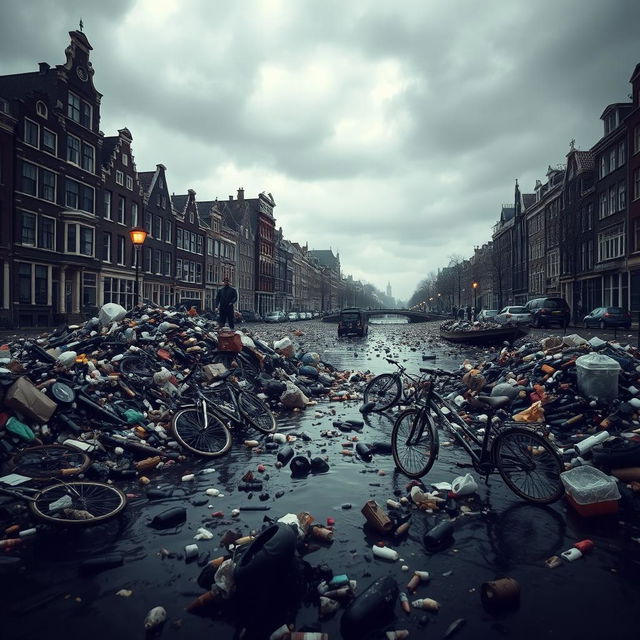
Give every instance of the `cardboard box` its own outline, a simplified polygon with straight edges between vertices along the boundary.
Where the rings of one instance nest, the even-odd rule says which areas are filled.
[[[5,397],[5,406],[19,412],[24,416],[40,423],[45,423],[51,418],[57,407],[56,403],[33,385],[27,377],[19,377],[8,390]]]

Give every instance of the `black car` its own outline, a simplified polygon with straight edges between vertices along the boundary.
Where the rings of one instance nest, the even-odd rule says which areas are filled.
[[[544,297],[533,299],[526,303],[525,308],[532,314],[532,326],[539,328],[548,327],[555,323],[563,328],[567,327],[569,323],[571,314],[569,306],[564,298],[556,297]]]
[[[342,310],[340,313],[340,318],[338,326],[338,336],[354,335],[363,336],[368,335],[368,314],[363,310],[359,308],[348,308]]]
[[[623,327],[630,330],[631,324],[631,315],[629,311],[622,307],[617,307],[611,306],[609,307],[599,307],[595,309],[583,319],[584,327],[587,328],[597,326],[603,329],[607,327]]]
[[[257,312],[250,310],[240,310],[242,317],[242,322],[261,322],[262,320],[261,316]]]

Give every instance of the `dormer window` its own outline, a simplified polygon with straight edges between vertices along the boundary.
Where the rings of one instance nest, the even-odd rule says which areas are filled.
[[[128,155],[125,153],[123,153],[122,156],[122,163],[124,166],[128,166]]]
[[[48,116],[48,112],[47,107],[43,101],[38,101],[36,104],[36,111],[38,115],[46,119]]]

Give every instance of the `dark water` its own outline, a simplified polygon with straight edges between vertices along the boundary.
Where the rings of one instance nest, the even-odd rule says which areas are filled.
[[[450,623],[459,617],[467,620],[455,638],[561,638],[565,640],[635,637],[640,599],[640,545],[630,539],[639,535],[636,521],[627,512],[604,518],[582,519],[568,511],[564,501],[543,509],[519,501],[495,475],[467,505],[477,512],[484,506],[489,514],[460,517],[455,523],[455,541],[451,548],[429,556],[423,549],[422,534],[444,516],[412,511],[408,538],[390,543],[403,560],[391,563],[372,558],[370,547],[379,537],[369,532],[359,508],[372,498],[380,504],[406,493],[407,479],[395,473],[391,456],[378,455],[369,463],[341,456],[343,437],[328,439],[319,436],[337,418],[359,418],[360,400],[347,403],[323,402],[300,413],[279,417],[280,431],[309,434],[311,442],[296,441],[298,452],[312,456],[328,454],[331,470],[325,474],[294,480],[287,469],[275,469],[273,454],[254,454],[240,444],[254,433],[237,433],[231,454],[211,464],[193,460],[154,474],[152,486],[173,489],[173,497],[161,503],[149,503],[138,485],[127,488],[134,497],[122,520],[78,533],[44,532],[22,551],[27,570],[16,577],[2,579],[2,637],[21,640],[49,637],[104,639],[142,637],[146,611],[157,605],[165,606],[169,618],[162,631],[162,637],[209,638],[234,638],[260,607],[254,602],[239,602],[236,611],[225,616],[200,617],[184,610],[202,591],[195,582],[200,570],[196,563],[186,563],[181,554],[201,525],[214,532],[213,540],[196,543],[212,558],[222,555],[219,538],[230,529],[246,534],[262,527],[265,516],[275,519],[289,513],[310,512],[319,524],[331,517],[336,520],[334,542],[329,546],[311,547],[303,558],[311,567],[326,563],[336,574],[345,573],[358,582],[358,592],[380,576],[392,575],[403,589],[414,569],[430,571],[432,581],[419,587],[416,596],[438,599],[442,608],[435,614],[414,611],[408,616],[396,606],[397,620],[387,628],[410,629],[410,638],[442,637]],[[378,372],[390,370],[383,356],[399,358],[411,371],[424,364],[423,355],[435,354],[437,366],[456,368],[466,356],[476,357],[478,353],[443,345],[434,337],[433,325],[382,324],[371,327],[368,338],[335,341],[335,326],[315,323],[297,325],[306,332],[298,341],[323,352],[323,358],[341,369]],[[272,609],[278,624],[265,624],[264,637],[284,621],[323,630],[333,639],[339,638],[340,611],[330,620],[319,623],[317,604],[304,601],[300,592],[287,598]],[[484,581],[510,575],[522,585],[521,605],[515,612],[491,616],[481,606],[479,588]],[[466,460],[460,450],[444,445],[427,481],[448,481],[469,471],[455,465]],[[263,484],[270,497],[265,503],[234,490],[241,476],[264,463],[270,478]],[[79,576],[77,563],[86,557],[116,551],[125,555],[125,565],[91,576]],[[543,561],[586,537],[595,541],[595,549],[581,560],[548,570]],[[187,523],[161,532],[147,527],[151,517],[177,504],[189,507]],[[394,414],[370,416],[359,438],[365,442],[389,440]],[[217,469],[191,483],[180,483],[181,475],[208,467]],[[238,519],[230,516],[232,508],[258,504],[270,507],[268,511],[243,511]],[[225,497],[204,499],[208,487],[221,488]],[[115,595],[121,588],[133,591],[129,598]],[[224,511],[223,518],[211,517],[214,511]],[[162,549],[176,555],[163,558]],[[275,334],[282,329],[263,328]],[[283,575],[283,584],[294,579]],[[418,623],[425,617],[427,629]]]

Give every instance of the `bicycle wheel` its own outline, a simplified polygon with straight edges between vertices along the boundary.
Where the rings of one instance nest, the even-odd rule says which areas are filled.
[[[561,459],[551,444],[538,434],[524,427],[509,427],[497,435],[492,447],[492,455],[499,472],[507,486],[520,497],[533,503],[546,504],[556,501],[564,494],[564,488],[559,475],[564,469]]]
[[[365,388],[364,393],[364,404],[371,402],[375,402],[374,411],[383,411],[397,403],[401,394],[401,383],[399,378],[392,374],[380,374],[372,379]]]
[[[194,407],[179,410],[174,416],[172,422],[172,432],[177,442],[184,448],[199,455],[210,457],[216,457],[225,454],[231,446],[232,439],[230,430],[220,419],[211,412],[207,412],[207,424],[205,425],[204,415],[201,409]]]
[[[393,427],[391,444],[393,457],[396,467],[408,477],[417,478],[424,476],[432,467],[438,454],[438,434],[432,419],[427,411],[411,408],[402,412],[396,420]]]
[[[31,447],[16,454],[11,461],[12,472],[32,478],[44,478],[67,477],[80,474],[88,468],[91,462],[89,456],[81,452],[62,445],[47,445],[43,446]]]
[[[256,429],[264,433],[274,433],[277,429],[277,424],[276,419],[266,403],[260,398],[252,392],[241,390],[237,397],[239,410],[242,416]]]
[[[87,526],[106,521],[116,516],[125,508],[127,501],[126,495],[113,486],[97,482],[83,481],[72,481],[57,484],[44,488],[35,496],[35,500],[30,503],[30,507],[35,516],[47,522],[59,524],[78,526]],[[62,504],[55,504],[62,500]]]
[[[144,357],[136,355],[129,355],[131,356],[126,356],[119,362],[119,369],[121,373],[129,375],[132,374],[136,376],[145,377],[147,378],[153,376],[154,370],[150,365],[147,359]]]

